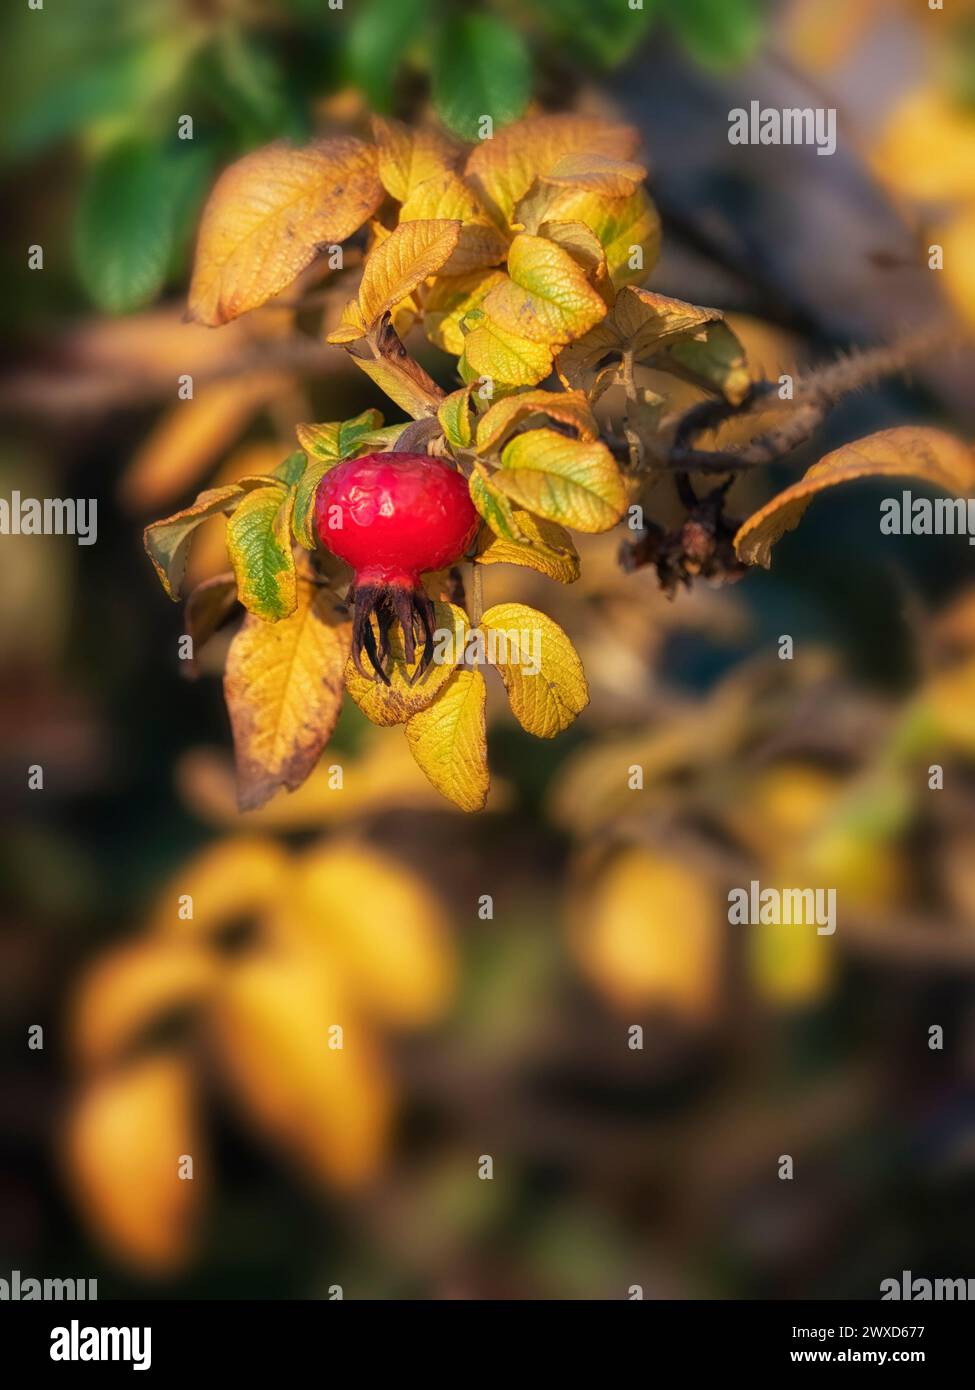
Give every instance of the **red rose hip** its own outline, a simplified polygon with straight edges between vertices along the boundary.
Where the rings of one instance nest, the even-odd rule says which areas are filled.
[[[463,476],[444,462],[425,455],[389,452],[347,460],[325,474],[316,495],[315,527],[322,544],[354,569],[352,662],[364,677],[361,656],[364,649],[377,677],[388,684],[389,633],[394,619],[401,623],[406,661],[414,663],[417,639],[422,633],[425,648],[413,679],[429,666],[433,654],[434,608],[419,579],[422,573],[444,568],[459,559],[472,543],[480,522]],[[371,623],[375,612],[379,635],[378,647]]]

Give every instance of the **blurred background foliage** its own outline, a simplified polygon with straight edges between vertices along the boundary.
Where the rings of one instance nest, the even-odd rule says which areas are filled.
[[[219,167],[267,139],[363,128],[369,106],[409,119],[435,111],[463,136],[484,107],[514,118],[530,103],[623,115],[643,131],[666,241],[653,288],[729,310],[757,374],[773,375],[894,334],[940,304],[975,322],[973,6],[938,13],[896,0],[645,0],[641,11],[598,0],[466,6],[419,0],[120,3],[46,4],[4,17],[3,157],[13,228],[2,251],[10,317],[0,494],[98,495],[99,544],[82,550],[59,537],[3,537],[0,552],[4,784],[14,802],[1,846],[8,914],[0,962],[4,1057],[0,1262],[33,1274],[98,1276],[101,1292],[236,1296],[454,1297],[662,1297],[876,1297],[880,1280],[906,1267],[944,1277],[970,1273],[975,1063],[975,591],[965,538],[880,537],[876,485],[821,502],[777,549],[774,568],[720,593],[702,586],[668,603],[645,572],[623,576],[612,537],[587,538],[576,586],[495,565],[485,577],[486,602],[535,602],[566,628],[584,658],[593,703],[570,733],[549,744],[522,735],[497,692],[489,709],[495,783],[485,816],[467,819],[438,800],[395,733],[372,729],[349,702],[321,766],[301,789],[244,818],[236,812],[220,672],[227,636],[209,642],[190,675],[175,654],[182,619],[160,603],[140,543],[141,524],[211,482],[271,469],[291,449],[296,420],[344,418],[379,402],[367,381],[308,335],[300,307],[283,302],[212,333],[181,322],[188,258],[201,203]],[[970,354],[850,399],[797,465],[870,430],[923,419],[974,437]],[[842,114],[838,155],[727,145],[727,110],[755,97],[770,105],[835,103]],[[836,886],[837,934],[729,927],[726,892],[751,880]],[[204,527],[191,561],[195,581],[223,568],[222,521]],[[795,471],[736,484],[733,510],[744,516]],[[175,402],[174,378],[188,371],[199,385],[193,402]],[[23,247],[44,244],[44,274],[24,272]],[[927,270],[927,245],[950,247],[943,278]],[[26,791],[24,764],[44,764],[44,793]],[[175,1180],[176,1157],[194,1154],[194,1182]],[[797,1181],[777,1180],[779,1154],[795,1156]],[[173,138],[179,115],[193,114],[194,141]],[[33,1023],[46,1027],[43,1053],[23,1046]],[[930,764],[944,766],[945,791],[928,790]],[[780,634],[795,638],[795,660],[777,659]],[[494,1181],[475,1177],[483,1153],[494,1155]],[[945,1027],[944,1052],[926,1046],[933,1023]],[[301,289],[330,303],[316,272]],[[327,1050],[333,1025],[344,1027],[344,1051]]]

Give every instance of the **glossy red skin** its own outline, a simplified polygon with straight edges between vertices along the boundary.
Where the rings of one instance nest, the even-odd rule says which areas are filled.
[[[473,542],[479,520],[463,476],[439,460],[425,455],[392,452],[362,456],[339,464],[325,475],[316,495],[315,520],[317,533],[323,545],[354,568],[356,586],[389,585],[418,588],[420,573],[444,568],[458,560]],[[337,515],[341,517],[341,529],[327,524]]]

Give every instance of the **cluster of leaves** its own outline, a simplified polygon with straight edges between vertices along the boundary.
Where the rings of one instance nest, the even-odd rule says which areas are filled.
[[[439,903],[414,873],[384,853],[348,837],[315,844],[295,857],[270,838],[238,836],[220,840],[183,865],[161,892],[141,935],[109,951],[88,969],[74,993],[68,1027],[79,1076],[66,1121],[65,1158],[70,1188],[100,1244],[130,1267],[159,1278],[180,1269],[199,1239],[203,1206],[212,1187],[212,1163],[202,1114],[201,1079],[227,1093],[245,1121],[317,1188],[347,1190],[374,1177],[389,1145],[393,1082],[383,1054],[383,1033],[427,1026],[442,1014],[454,992],[456,965],[447,921]],[[181,1154],[194,1156],[194,1181],[173,1181]],[[246,940],[238,940],[244,920],[251,925]]]
[[[498,662],[514,715],[529,733],[552,738],[572,722],[589,699],[581,664],[566,634],[545,615],[517,603],[479,612],[479,567],[502,562],[527,566],[565,584],[578,578],[579,559],[571,534],[607,532],[635,502],[630,565],[653,562],[667,589],[698,574],[720,577],[769,560],[770,548],[821,490],[858,477],[908,474],[960,494],[972,489],[975,473],[971,449],[937,430],[896,428],[834,452],[737,529],[722,516],[724,496],[737,466],[768,460],[797,442],[795,419],[769,441],[759,434],[736,451],[697,454],[691,445],[700,429],[753,403],[754,390],[741,344],[721,314],[640,287],[659,251],[659,220],[644,187],[635,130],[604,121],[567,115],[530,117],[467,149],[444,131],[374,118],[372,142],[343,136],[298,149],[279,143],[248,155],[221,175],[204,212],[189,297],[191,318],[215,327],[257,308],[288,288],[320,254],[368,226],[368,247],[356,292],[328,335],[413,422],[387,427],[374,409],[352,420],[298,426],[299,449],[273,469],[203,493],[191,507],[147,528],[146,545],[168,594],[178,598],[190,537],[202,520],[225,512],[232,572],[211,581],[190,599],[188,629],[203,642],[239,599],[248,614],[227,659],[226,692],[235,734],[242,808],[261,806],[281,785],[294,790],[310,772],[337,720],[344,686],[374,723],[404,725],[414,759],[437,788],[466,810],[482,808],[488,793],[482,654],[469,658],[492,628],[541,634],[541,673],[527,677],[517,644]],[[312,525],[315,493],[325,474],[343,459],[387,448],[436,453],[464,474],[482,524],[472,557],[475,598],[468,614],[459,606],[460,574],[428,576],[439,627],[465,634],[465,658],[418,675],[397,648],[389,688],[366,681],[350,666],[346,570],[318,546]],[[671,537],[641,517],[650,490],[673,469],[676,444],[690,469],[728,472],[729,478],[703,500],[676,475],[689,520]],[[701,389],[711,397],[675,434],[663,415],[667,397],[636,381],[637,365]],[[406,350],[402,338],[415,328],[455,360],[459,386],[447,394]],[[844,365],[800,383],[798,420],[816,421],[850,373]],[[614,382],[626,392],[623,437],[615,441],[593,409]]]
[[[313,104],[353,84],[375,110],[385,110],[406,74],[423,73],[440,121],[464,138],[474,138],[484,113],[499,125],[523,115],[533,92],[535,60],[570,51],[576,63],[606,67],[620,63],[648,33],[661,4],[649,0],[638,9],[606,0],[554,0],[532,5],[517,27],[506,17],[504,5],[458,11],[445,0],[377,0],[336,8],[314,0],[286,0],[255,6],[173,6],[170,0],[90,0],[46,24],[25,7],[8,21],[6,50],[19,56],[5,76],[2,158],[20,162],[68,139],[79,142],[86,172],[74,216],[75,261],[81,286],[99,309],[124,313],[152,301],[179,273],[214,165],[274,137],[307,138]],[[751,53],[762,35],[756,0],[696,0],[662,6],[666,17],[695,59],[718,64],[741,60]],[[177,139],[177,121],[189,112],[196,123],[192,141]]]

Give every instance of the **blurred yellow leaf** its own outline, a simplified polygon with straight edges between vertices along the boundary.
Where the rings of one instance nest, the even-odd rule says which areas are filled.
[[[273,840],[243,835],[212,844],[180,867],[157,897],[148,921],[149,933],[195,941],[200,939],[212,942],[223,927],[241,919],[261,916],[286,888],[289,860],[283,849]]]
[[[569,533],[556,523],[535,516],[530,512],[514,509],[513,520],[523,539],[509,540],[490,532],[484,532],[475,559],[478,564],[516,564],[532,569],[564,584],[572,583],[579,579],[580,571],[579,557]]]
[[[505,331],[550,346],[560,345],[580,337],[607,313],[606,303],[589,282],[584,271],[571,255],[553,242],[523,233],[515,237],[509,249],[507,263],[508,277],[489,291],[482,308],[494,325]]]
[[[587,441],[571,439],[551,429],[539,428],[519,435],[506,445],[502,454],[502,467],[491,479],[517,506],[586,533],[596,533],[610,529],[621,517],[626,505],[626,494],[622,476],[609,450],[598,440]]]
[[[873,161],[878,176],[899,194],[918,201],[935,202],[971,199],[975,194],[975,115],[970,107],[956,101],[932,84],[920,87],[904,96],[890,113],[874,146]]]
[[[788,1008],[800,1008],[816,1003],[827,993],[835,973],[835,955],[832,947],[833,937],[818,935],[814,924],[756,923],[743,928],[748,934],[747,956],[750,975],[757,992],[764,998],[775,1005]]]
[[[477,145],[468,158],[466,172],[500,223],[510,223],[517,203],[528,190],[538,174],[550,171],[560,160],[573,153],[586,152],[623,160],[629,159],[639,146],[639,134],[634,128],[591,117],[565,114],[532,117],[512,123]]]
[[[388,686],[378,679],[364,679],[350,660],[346,665],[345,682],[349,694],[370,721],[378,726],[390,726],[406,722],[411,716],[428,707],[451,676],[456,662],[462,655],[467,626],[467,617],[463,610],[453,604],[434,602],[436,629],[451,633],[455,654],[455,662],[434,660],[413,683],[424,650],[421,646],[412,665],[406,665],[402,633],[399,622],[393,624],[389,634],[390,657]],[[378,641],[378,628],[372,620]]]
[[[278,952],[247,956],[232,966],[216,999],[210,1016],[212,1042],[222,1069],[243,1111],[284,1154],[294,1160],[313,1182],[350,1189],[371,1179],[378,1170],[385,1151],[391,1110],[390,1087],[374,1042],[332,978],[304,954]],[[342,1047],[335,1046],[335,1027],[341,1028]]]
[[[389,310],[406,298],[426,279],[441,269],[458,245],[461,225],[457,220],[438,219],[426,221],[402,223],[372,250],[365,263],[358,300],[364,323],[370,328]]]
[[[200,949],[197,937],[179,942],[169,934],[130,941],[95,961],[83,977],[71,1009],[68,1030],[72,1059],[83,1068],[94,1068],[117,1061],[122,1053],[140,1038],[141,1034],[168,1014],[194,1006],[204,999],[215,981],[215,958]]]
[[[203,213],[189,297],[190,315],[200,322],[214,327],[257,307],[287,287],[326,245],[341,243],[360,227],[376,209],[384,197],[374,146],[343,136],[296,150],[281,141],[247,155],[224,171],[214,187]]]
[[[589,692],[582,665],[569,638],[561,628],[545,614],[519,603],[504,603],[492,607],[482,616],[481,625],[499,643],[504,636],[504,654],[498,647],[496,664],[504,682],[513,713],[526,731],[540,738],[552,738],[569,726],[589,702]]]
[[[454,169],[462,153],[462,147],[446,134],[432,127],[413,128],[399,121],[373,116],[372,129],[378,152],[379,175],[387,192],[400,203],[406,202],[414,188],[435,175],[447,173]]]
[[[535,416],[544,416],[576,429],[579,439],[590,440],[598,438],[599,428],[593,416],[587,399],[581,391],[552,392],[538,389],[514,394],[494,403],[477,422],[477,449],[480,454],[490,452],[502,444],[511,432]]]
[[[295,612],[276,623],[267,623],[248,613],[228,653],[224,687],[233,730],[237,762],[240,809],[247,810],[262,806],[280,786],[296,789],[310,772],[332,732],[341,707],[344,669],[351,643],[351,624],[347,612],[330,591],[301,578],[297,580]]]
[[[486,802],[490,781],[486,758],[485,687],[480,671],[456,670],[429,707],[410,718],[406,725],[407,740],[414,759],[433,785],[445,796],[465,811],[481,810]]]
[[[941,243],[943,254],[943,284],[952,303],[970,330],[975,328],[975,204],[965,207],[942,228],[932,233],[932,241]]]
[[[367,1015],[390,1027],[427,1025],[442,1014],[453,994],[456,971],[449,925],[440,904],[417,875],[379,851],[357,841],[339,838],[309,852],[298,862],[292,910],[305,937],[339,973],[358,1007]]]
[[[208,1180],[208,1161],[199,1130],[188,1060],[180,1054],[141,1058],[90,1083],[72,1105],[66,1121],[64,1153],[68,1181],[87,1225],[112,1256],[150,1278],[171,1276],[185,1266],[193,1250],[194,1226]],[[193,1179],[180,1179],[179,1171],[184,1155],[193,1159]]]
[[[796,528],[811,500],[820,492],[845,482],[874,477],[909,477],[960,495],[969,495],[975,488],[975,450],[952,436],[933,427],[903,426],[884,430],[834,450],[809,469],[800,481],[783,491],[745,521],[735,536],[736,554],[747,563],[769,566],[771,547],[787,531]]]
[[[722,962],[722,927],[713,888],[689,865],[642,848],[627,848],[617,854],[589,888],[570,905],[570,931],[573,948],[584,973],[617,1010],[630,1011],[648,1006],[666,1009],[682,1020],[698,1025],[711,1021],[718,1004]]]

